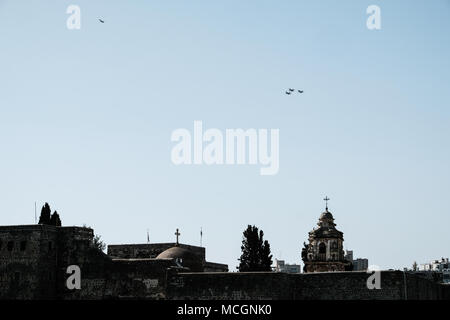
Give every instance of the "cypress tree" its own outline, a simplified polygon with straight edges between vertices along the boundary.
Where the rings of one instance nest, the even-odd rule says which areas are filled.
[[[58,214],[56,210],[52,215],[50,219],[50,225],[57,226],[61,226],[61,222],[59,214]]]
[[[51,211],[50,207],[48,203],[44,203],[46,204],[42,207],[41,213],[39,219],[39,224],[43,224],[48,225],[50,224],[51,215]]]

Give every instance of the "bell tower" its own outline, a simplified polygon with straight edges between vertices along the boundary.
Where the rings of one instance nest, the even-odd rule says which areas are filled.
[[[329,198],[325,196],[326,207],[324,212],[320,216],[316,228],[309,232],[308,244],[305,243],[302,252],[302,258],[305,265],[304,268],[304,272],[320,272],[341,271],[345,271],[350,264],[351,263],[344,259],[343,240],[343,233],[336,229],[336,225],[332,214],[328,209],[328,204]]]

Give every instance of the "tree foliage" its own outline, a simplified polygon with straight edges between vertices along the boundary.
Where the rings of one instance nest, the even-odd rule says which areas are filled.
[[[56,210],[52,215],[50,219],[50,225],[59,226],[61,226],[61,220],[59,215]]]
[[[42,207],[41,213],[39,219],[39,224],[47,225],[60,226],[61,226],[61,220],[59,214],[55,211],[52,215],[51,213],[51,209],[48,203],[44,203],[46,204]]]
[[[247,229],[243,233],[243,238],[241,248],[242,253],[239,259],[240,263],[238,268],[240,272],[259,271],[271,271],[272,259],[271,251],[269,242],[263,238],[264,234],[262,230],[260,230],[255,226],[248,225]]]
[[[46,203],[45,204],[42,208],[41,213],[39,219],[39,224],[51,225],[50,224],[51,214],[51,210],[49,205],[50,204]]]
[[[93,247],[103,252],[106,248],[106,244],[101,240],[101,236],[99,235],[95,235],[93,239]]]
[[[303,247],[301,251],[301,256],[304,263],[303,270],[303,272],[306,272],[306,263],[308,259],[308,252],[309,246],[305,241],[303,244]]]

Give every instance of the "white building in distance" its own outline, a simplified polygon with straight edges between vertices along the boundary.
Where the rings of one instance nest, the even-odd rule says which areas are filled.
[[[450,265],[449,258],[441,258],[441,260],[435,260],[425,264],[421,264],[418,266],[418,270],[421,271],[429,271],[442,272],[443,274],[443,279],[444,283],[450,283]]]
[[[284,260],[281,260],[275,259],[275,265],[274,270],[275,272],[294,273],[301,273],[301,266],[296,264],[286,264]]]
[[[353,250],[346,250],[346,252],[344,258],[348,261],[352,262],[353,267],[353,271],[367,271],[368,267],[368,259],[364,258],[360,258],[354,259],[353,256]]]

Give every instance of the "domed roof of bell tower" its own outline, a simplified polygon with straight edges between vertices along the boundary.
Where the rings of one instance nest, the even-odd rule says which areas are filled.
[[[334,218],[332,214],[328,209],[328,200],[331,200],[327,197],[325,197],[326,205],[325,211],[320,215],[319,220],[317,224],[318,226],[309,233],[311,238],[338,238],[343,239],[343,233],[336,229],[336,225],[334,222]]]
[[[322,227],[333,227],[337,224],[334,223],[334,218],[331,212],[328,211],[328,208],[326,208],[326,210],[320,215],[318,225]]]
[[[322,220],[334,220],[332,213],[328,211],[328,208],[326,208],[326,212],[325,210],[321,215],[319,219]]]

